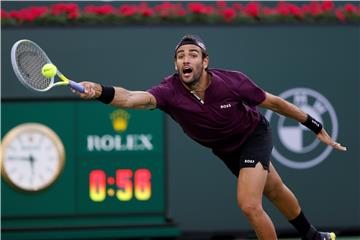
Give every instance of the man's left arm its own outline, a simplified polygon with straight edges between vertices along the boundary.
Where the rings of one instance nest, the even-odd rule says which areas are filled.
[[[319,122],[293,104],[279,97],[266,92],[266,96],[264,101],[259,104],[261,107],[269,109],[282,115],[293,119],[303,124],[309,128],[316,133],[318,139],[326,144],[327,144],[338,150],[342,151],[346,151],[347,149],[339,143],[335,142],[328,134]]]

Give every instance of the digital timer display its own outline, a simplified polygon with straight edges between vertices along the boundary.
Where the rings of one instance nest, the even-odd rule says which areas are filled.
[[[110,197],[116,197],[119,201],[123,201],[123,202],[132,200],[134,198],[139,201],[148,201],[151,197],[152,193],[151,176],[151,172],[147,169],[138,169],[134,171],[130,169],[117,169],[115,172],[115,178],[111,176],[106,176],[105,171],[98,169],[92,170],[89,175],[89,196],[92,202],[101,202],[105,200],[107,196]]]

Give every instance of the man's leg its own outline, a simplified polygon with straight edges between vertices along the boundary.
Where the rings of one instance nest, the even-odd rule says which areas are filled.
[[[280,211],[289,221],[295,218],[300,214],[301,210],[299,203],[297,199],[293,193],[287,187],[282,181],[279,175],[276,170],[273,166],[271,162],[269,167],[270,171],[267,178],[264,190],[265,195]]]
[[[258,239],[269,240],[273,240],[277,239],[277,238],[274,226],[271,220],[268,216],[263,209],[262,204],[262,200],[263,192],[265,185],[268,173],[263,167],[259,162],[255,168],[241,168],[238,179],[237,195],[238,203],[240,207],[246,216],[249,222],[255,230]]]
[[[275,169],[270,162],[270,173],[268,174],[264,190],[265,195],[280,211],[298,231],[302,235],[303,239],[309,239],[334,240],[336,237],[334,233],[319,232],[312,226],[310,224],[302,212],[298,201],[294,194],[290,191],[282,181],[280,177]]]

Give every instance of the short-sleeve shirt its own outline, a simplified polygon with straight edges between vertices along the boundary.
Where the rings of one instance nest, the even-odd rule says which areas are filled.
[[[212,77],[209,85],[205,92],[204,99],[204,103],[202,103],[182,84],[178,74],[174,74],[165,78],[160,84],[147,90],[156,98],[158,108],[170,115],[182,128],[185,133],[191,138],[202,145],[210,148],[219,152],[230,152],[239,148],[256,127],[260,119],[260,114],[255,106],[265,100],[265,92],[244,74],[240,72],[220,69],[211,69],[207,71]]]

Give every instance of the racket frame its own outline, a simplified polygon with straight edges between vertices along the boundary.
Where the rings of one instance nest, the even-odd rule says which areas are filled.
[[[28,88],[32,90],[43,92],[47,91],[54,87],[55,86],[61,86],[68,85],[76,90],[80,92],[84,92],[84,87],[80,85],[80,84],[73,81],[64,76],[58,69],[56,73],[56,75],[62,80],[58,82],[54,82],[55,76],[51,77],[49,86],[43,89],[40,89],[32,87],[28,84],[26,82],[22,75],[20,74],[20,70],[19,70],[16,58],[16,51],[19,45],[25,43],[23,42],[28,42],[36,47],[41,53],[45,59],[48,64],[52,64],[54,65],[44,51],[34,42],[30,40],[26,39],[23,39],[18,41],[12,46],[11,53],[11,62],[15,73],[18,78],[23,85]]]

